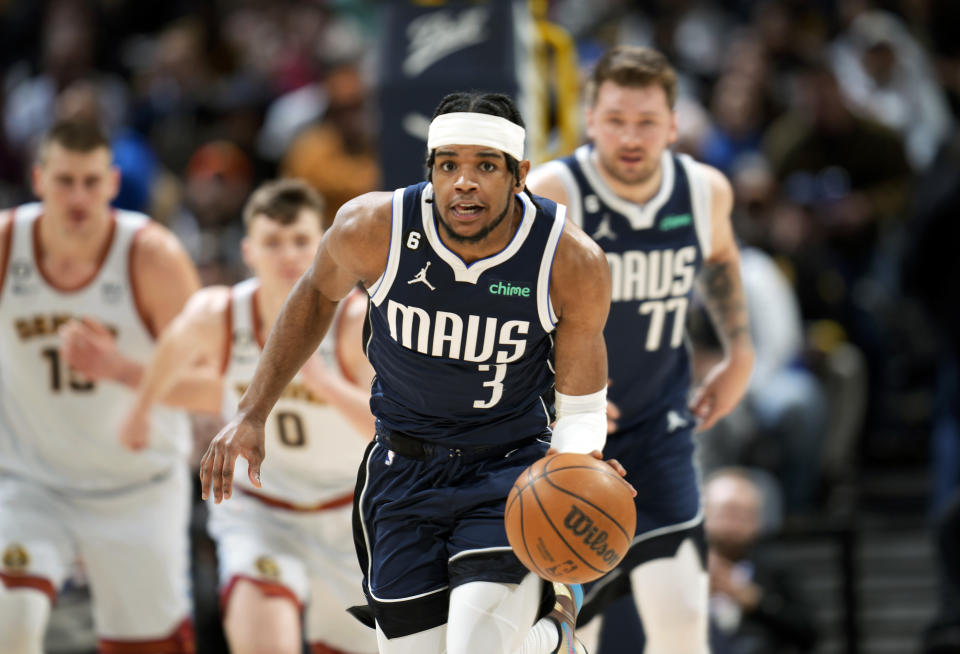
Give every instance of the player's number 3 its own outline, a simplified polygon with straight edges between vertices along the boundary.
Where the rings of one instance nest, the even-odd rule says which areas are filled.
[[[503,393],[503,383],[507,370],[507,364],[482,364],[477,367],[482,372],[488,372],[492,367],[494,370],[494,379],[484,382],[482,386],[491,388],[491,396],[489,400],[476,400],[472,403],[474,408],[483,409],[488,409],[494,406],[501,400]]]

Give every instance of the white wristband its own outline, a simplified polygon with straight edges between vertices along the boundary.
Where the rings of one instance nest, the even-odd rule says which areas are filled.
[[[602,451],[605,444],[607,431],[606,410],[606,387],[597,392],[586,395],[570,396],[556,391],[555,400],[557,417],[551,444],[559,452],[589,453],[595,450]]]

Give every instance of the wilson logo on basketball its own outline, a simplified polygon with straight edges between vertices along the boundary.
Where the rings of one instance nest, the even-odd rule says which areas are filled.
[[[608,533],[595,525],[592,520],[575,505],[572,505],[563,522],[564,527],[574,535],[579,538],[608,565],[614,565],[622,556],[607,545]]]

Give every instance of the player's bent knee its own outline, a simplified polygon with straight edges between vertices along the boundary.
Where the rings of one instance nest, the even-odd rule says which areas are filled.
[[[7,654],[41,654],[44,636],[50,612],[51,603],[49,597],[42,591],[30,588],[22,588],[8,589],[0,583],[0,652]]]

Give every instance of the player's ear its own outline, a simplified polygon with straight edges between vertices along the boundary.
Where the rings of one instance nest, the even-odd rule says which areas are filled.
[[[115,165],[111,165],[109,173],[109,179],[110,189],[109,194],[111,203],[115,199],[119,192],[121,184],[121,171],[119,167]]]
[[[594,121],[595,117],[592,105],[587,105],[585,109],[585,133],[589,140],[595,140],[595,136],[594,132],[595,128]]]
[[[525,187],[526,183],[526,178],[531,168],[531,162],[527,159],[521,160],[518,165],[518,179],[515,186],[515,191],[518,192],[522,191]]]
[[[249,236],[244,236],[241,241],[241,252],[244,263],[249,269],[253,270],[252,262],[252,247]]]
[[[44,187],[42,175],[42,165],[38,163],[32,166],[31,171],[31,182],[34,195],[38,198],[43,199]]]

